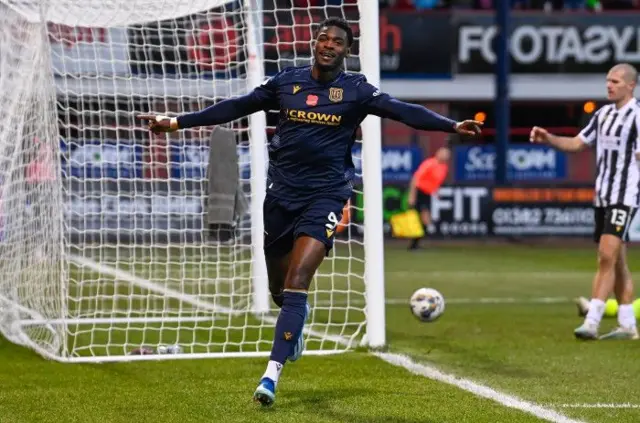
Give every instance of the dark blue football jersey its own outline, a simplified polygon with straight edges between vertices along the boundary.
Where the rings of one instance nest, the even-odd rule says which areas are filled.
[[[313,196],[326,195],[337,196],[346,200],[351,195],[354,170],[351,152],[359,125],[366,116],[366,100],[381,95],[362,75],[342,72],[333,81],[325,83],[317,81],[311,76],[311,67],[288,68],[274,76],[256,90],[261,96],[277,98],[280,113],[275,133],[269,145],[269,157],[270,161],[267,185],[269,194],[289,200],[305,200]]]
[[[330,82],[319,82],[312,77],[311,66],[286,68],[245,96],[224,101],[199,112],[179,117],[178,122],[180,128],[223,123],[262,110],[279,110],[279,116],[275,133],[269,145],[269,165],[267,187],[269,195],[291,202],[307,201],[312,198],[326,196],[338,197],[347,200],[351,195],[354,170],[351,151],[355,140],[356,130],[368,114],[394,119],[418,129],[454,132],[455,122],[436,114],[421,106],[398,101],[367,82],[362,74],[341,72]]]

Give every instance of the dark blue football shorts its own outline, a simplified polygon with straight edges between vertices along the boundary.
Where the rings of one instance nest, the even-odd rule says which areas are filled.
[[[268,195],[265,199],[263,208],[264,218],[264,249],[266,257],[280,257],[286,255],[292,250],[294,242],[301,235],[309,236],[322,242],[325,246],[327,256],[333,247],[336,227],[342,218],[342,214],[346,201],[338,198],[320,198],[307,201],[294,203]]]

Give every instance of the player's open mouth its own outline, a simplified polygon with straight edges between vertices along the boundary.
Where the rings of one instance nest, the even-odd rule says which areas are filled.
[[[335,56],[334,54],[326,52],[323,52],[319,55],[322,57],[329,60],[334,58]]]

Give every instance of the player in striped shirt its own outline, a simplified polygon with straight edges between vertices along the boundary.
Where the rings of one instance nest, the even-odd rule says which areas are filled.
[[[598,339],[598,331],[608,297],[613,291],[620,306],[618,314],[619,326],[611,332],[599,337],[599,339],[639,339],[632,303],[634,299],[632,278],[628,267],[625,243],[628,239],[628,229],[640,202],[640,140],[638,135],[640,127],[640,103],[633,97],[638,75],[635,68],[628,64],[618,64],[609,71],[606,80],[608,99],[611,103],[602,107],[595,113],[586,127],[576,137],[562,137],[551,134],[543,128],[533,127],[529,141],[536,143],[545,143],[567,152],[579,152],[590,146],[596,147],[597,167],[594,204],[595,210],[595,229],[594,238],[598,245],[598,268],[593,282],[591,299],[584,323],[573,332],[578,339]]]

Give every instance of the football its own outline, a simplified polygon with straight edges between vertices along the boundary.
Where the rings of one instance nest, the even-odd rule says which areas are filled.
[[[410,302],[410,307],[412,312],[415,317],[424,322],[432,322],[439,318],[443,313],[445,309],[445,300],[441,293],[434,289],[430,288],[420,288],[411,295]]]

